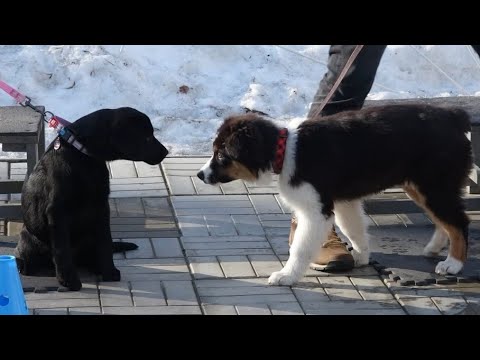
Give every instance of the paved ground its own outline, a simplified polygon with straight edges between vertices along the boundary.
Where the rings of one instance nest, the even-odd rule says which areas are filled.
[[[365,267],[346,273],[334,275],[310,270],[302,282],[292,287],[275,287],[267,285],[268,276],[274,271],[279,270],[288,257],[289,214],[279,201],[275,182],[269,187],[250,187],[240,182],[214,187],[203,184],[194,176],[206,158],[166,158],[161,167],[127,161],[111,162],[111,218],[113,238],[137,243],[140,249],[123,254],[116,254],[115,262],[122,275],[122,282],[97,282],[89,276],[84,279],[82,292],[26,293],[26,300],[33,314],[191,314],[266,315],[295,314],[371,314],[394,315],[417,314],[480,314],[480,284],[466,284],[413,288],[396,286],[381,277],[373,267]],[[423,214],[409,215],[372,216],[370,226],[382,226],[400,222],[406,226],[424,226],[428,221]],[[10,165],[9,176],[24,176],[25,164],[19,163]],[[15,223],[5,226],[15,233]]]

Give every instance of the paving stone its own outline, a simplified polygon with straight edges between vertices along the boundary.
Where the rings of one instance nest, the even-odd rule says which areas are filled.
[[[234,236],[238,234],[233,223],[233,221],[230,215],[206,215],[205,220],[207,224],[207,228],[211,236]]]
[[[125,281],[118,282],[101,282],[99,285],[100,295],[100,299],[102,307],[115,306],[132,306],[133,304],[129,286],[129,283]]]
[[[236,311],[235,306],[231,305],[201,305],[204,310],[205,315],[237,315]]]
[[[239,235],[265,235],[263,228],[256,215],[232,215],[231,217],[237,230]]]
[[[173,217],[173,211],[169,203],[167,198],[143,198],[142,201],[144,206],[145,212],[146,217]]]
[[[276,256],[272,255],[248,255],[249,258],[254,270],[259,277],[268,277],[274,272],[281,270],[283,266]]]
[[[203,215],[194,215],[192,216],[178,216],[178,222],[181,232],[183,236],[204,236],[202,235],[208,236],[209,234],[205,218]]]
[[[146,306],[144,307],[103,307],[103,313],[107,315],[201,315],[201,311],[199,306]]]
[[[264,304],[255,304],[257,305],[253,305],[247,306],[249,305],[236,306],[237,311],[239,315],[271,315],[270,309],[269,309],[268,305]]]
[[[415,298],[402,299],[398,301],[402,305],[409,315],[442,315],[435,304],[430,298],[426,297],[419,297]]]
[[[183,252],[181,248],[180,243],[178,238],[152,238],[151,241],[153,245],[155,255],[157,258],[172,257],[183,257]]]
[[[150,240],[151,239],[145,238],[129,238],[128,241],[137,245],[138,245],[138,249],[125,252],[125,255],[127,259],[136,259],[149,258],[153,258],[155,257],[152,246]]]
[[[326,302],[330,301],[330,300],[324,289],[321,286],[319,282],[315,279],[310,279],[303,281],[292,286],[292,290],[297,298],[301,303],[306,302]]]
[[[190,280],[190,276],[187,264],[183,258],[162,258],[160,259],[138,259],[116,260],[114,262],[116,266],[121,272],[122,280],[126,281],[141,280]]]
[[[176,273],[170,272],[172,273],[130,273],[122,274],[122,280],[127,281],[174,281],[191,280],[191,277],[189,273]]]
[[[221,184],[220,187],[222,189],[223,193],[227,195],[232,194],[246,194],[249,192],[248,191],[244,184],[242,180],[237,180],[229,183]]]
[[[394,214],[391,215],[370,215],[371,219],[374,221],[377,226],[400,225],[406,226],[402,220],[398,215]]]
[[[404,224],[408,226],[413,225],[417,226],[432,225],[432,223],[426,215],[422,213],[412,213],[408,214],[398,214],[398,217],[401,219]]]
[[[361,300],[362,298],[359,293],[352,284],[347,277],[327,277],[319,279],[326,292],[331,300],[355,300],[357,299]]]
[[[226,284],[222,286],[208,287],[197,287],[197,290],[200,297],[213,297],[217,296],[221,297],[236,296],[261,295],[291,295],[292,291],[289,287],[275,286],[246,283],[243,285],[231,285]],[[195,283],[198,285],[198,282]]]
[[[112,176],[114,178],[137,177],[137,173],[133,162],[128,160],[116,160],[109,163]]]
[[[440,310],[444,315],[455,315],[459,313],[464,310],[467,306],[466,300],[459,296],[455,297],[433,297],[431,298],[435,303]]]
[[[176,305],[198,305],[198,303],[195,292],[192,285],[192,281],[169,281],[163,283],[166,292],[167,302],[169,306]]]
[[[350,277],[351,282],[355,285],[359,292],[362,297],[366,300],[378,300],[376,301],[385,300],[390,300],[395,299],[388,289],[378,277]]]
[[[101,309],[100,307],[83,307],[79,308],[75,307],[72,307],[68,309],[68,314],[71,315],[98,315],[102,314]]]
[[[302,306],[307,315],[405,315],[405,313],[396,301],[365,301],[334,301],[328,302],[302,303]]]
[[[270,304],[269,307],[273,315],[304,315],[304,313],[302,309],[298,303],[296,302],[292,302],[290,303],[287,302],[283,303],[278,303]]]
[[[137,172],[139,178],[147,177],[151,177],[158,176],[158,177],[162,176],[161,171],[159,165],[150,165],[144,162],[136,161],[134,164],[136,168],[136,172]]]
[[[201,297],[202,304],[204,304],[236,305],[257,304],[268,304],[286,302],[294,302],[296,301],[295,297],[291,294],[284,294],[280,295],[252,295],[230,296]]]
[[[257,214],[269,213],[283,213],[276,199],[273,195],[250,195],[250,198],[253,205]]]
[[[206,279],[194,280],[198,291],[200,291],[200,288],[219,288],[228,287],[226,288],[235,287],[266,287],[277,288],[281,289],[283,287],[273,287],[269,285],[267,279],[263,278],[251,278],[247,279]]]
[[[462,296],[462,291],[458,291],[457,288],[430,288],[426,289],[418,288],[412,288],[398,287],[393,290],[397,299],[410,299],[428,297],[441,297]]]
[[[79,307],[83,307],[100,306],[98,297],[96,298],[67,298],[47,299],[27,300],[27,307],[30,309],[35,309],[39,308],[44,309],[56,308]]]
[[[112,231],[112,237],[126,239],[138,238],[159,237],[176,237],[180,236],[179,231],[175,230],[151,230],[149,231],[131,231],[127,232],[119,231]],[[125,240],[128,241],[130,240]]]
[[[182,237],[181,240],[187,256],[209,256],[232,255],[245,255],[268,254],[273,254],[269,244],[264,237],[246,236],[233,236],[229,237],[225,236],[197,237],[190,236],[192,237]]]
[[[194,186],[196,190],[197,194],[201,195],[212,194],[222,194],[222,191],[220,187],[215,185],[206,184],[198,178],[196,176],[191,178]]]
[[[196,190],[190,177],[179,176],[175,176],[167,175],[167,185],[170,190],[170,193],[174,195],[187,195],[196,194]]]
[[[247,257],[245,256],[218,256],[218,259],[225,275],[228,279],[233,277],[237,278],[244,277],[256,277],[255,273]]]
[[[217,257],[189,257],[192,272],[196,280],[197,279],[208,278],[212,277],[219,278],[224,278],[224,275],[220,266],[216,258]]]
[[[139,190],[129,190],[115,191],[111,191],[110,196],[112,198],[128,198],[147,197],[164,196],[168,196],[168,192],[166,189],[160,188],[162,189]]]
[[[131,281],[131,291],[133,299],[134,306],[162,306],[167,305],[166,299],[162,289],[160,281]]]
[[[118,216],[123,217],[144,217],[145,215],[143,205],[141,199],[137,198],[121,198],[115,199],[117,207]]]
[[[8,162],[0,162],[0,180],[5,180],[9,178],[8,175]]]
[[[284,255],[288,256],[289,253],[288,236],[271,236],[267,235],[267,237],[272,247],[272,248],[277,255]]]
[[[118,213],[115,200],[113,199],[109,199],[110,215],[112,217],[117,217],[118,215]]]
[[[25,293],[25,299],[28,301],[35,301],[39,300],[46,301],[52,301],[69,299],[73,300],[78,299],[91,299],[98,300],[98,292],[96,284],[92,284],[84,282],[82,284],[82,289],[79,291],[68,291],[64,292],[54,291],[50,291],[42,293],[28,292]]]
[[[68,313],[67,308],[51,308],[49,309],[35,309],[34,311],[34,315],[68,315]]]
[[[185,157],[181,156],[175,157],[177,156],[169,156],[162,161],[161,165],[164,167],[177,166],[180,164],[202,164],[202,165],[211,157],[207,156],[191,156]]]
[[[131,231],[144,231],[167,230],[176,230],[175,219],[172,217],[140,218],[141,217],[116,217],[111,219],[111,227],[113,231],[122,231],[126,232]]]

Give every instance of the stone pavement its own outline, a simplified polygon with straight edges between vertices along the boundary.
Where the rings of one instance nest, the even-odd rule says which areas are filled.
[[[363,315],[419,315],[480,314],[480,284],[437,285],[418,287],[398,287],[370,266],[339,274],[330,274],[309,270],[304,279],[293,287],[268,286],[267,279],[271,273],[280,269],[288,257],[289,212],[281,204],[275,182],[266,187],[253,187],[238,181],[218,187],[203,184],[195,175],[207,157],[168,157],[160,166],[151,166],[141,162],[117,161],[110,163],[111,177],[111,213],[112,235],[116,240],[133,242],[139,245],[138,250],[115,255],[115,262],[122,275],[122,282],[98,282],[90,277],[85,278],[81,292],[26,293],[27,303],[33,314],[85,315],[90,314],[128,314],[289,315],[309,314],[314,315],[342,314]],[[372,215],[370,226],[385,226],[393,223],[408,226],[428,226],[429,220],[422,214]],[[7,166],[8,176],[22,176],[25,172],[26,164],[13,163]],[[0,230],[6,228],[10,234],[15,233],[15,223],[2,224]]]

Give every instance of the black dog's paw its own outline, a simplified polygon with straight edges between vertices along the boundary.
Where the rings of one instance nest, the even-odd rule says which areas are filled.
[[[23,275],[28,275],[27,271],[27,267],[25,261],[23,259],[17,258],[16,259],[16,264],[19,272]]]
[[[71,274],[68,276],[64,277],[60,275],[57,275],[57,279],[61,285],[67,288],[72,291],[77,291],[81,290],[82,286],[82,284],[77,274]]]
[[[121,276],[120,271],[116,268],[114,267],[108,271],[103,273],[102,276],[103,281],[119,281],[121,280]]]

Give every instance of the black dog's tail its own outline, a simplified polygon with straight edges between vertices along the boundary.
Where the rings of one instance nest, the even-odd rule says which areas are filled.
[[[135,243],[121,242],[114,242],[112,243],[113,253],[115,253],[122,252],[132,250],[134,250],[138,248],[138,245],[134,244]]]

